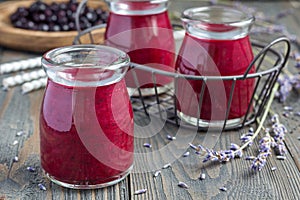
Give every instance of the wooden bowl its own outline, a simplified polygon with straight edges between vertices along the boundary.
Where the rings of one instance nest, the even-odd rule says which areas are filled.
[[[44,52],[54,48],[63,46],[72,45],[74,38],[78,35],[78,31],[71,31],[49,32],[39,31],[22,29],[13,27],[11,23],[9,18],[11,14],[15,12],[17,8],[21,6],[28,7],[35,1],[33,0],[26,1],[9,1],[0,3],[0,45],[6,47],[18,50],[22,50],[34,52]],[[108,10],[107,5],[102,1],[98,0],[96,1],[88,1],[88,6],[94,8],[99,7],[104,10]],[[99,43],[104,40],[104,35],[105,29],[104,28],[93,31],[93,34],[97,34],[97,42]],[[90,43],[88,37],[83,37],[79,40],[83,43]],[[65,0],[57,0],[54,2],[68,2]],[[53,0],[46,0],[45,3],[49,3],[53,2]]]

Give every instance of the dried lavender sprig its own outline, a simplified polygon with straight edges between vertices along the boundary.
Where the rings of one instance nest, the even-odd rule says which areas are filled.
[[[281,155],[281,156],[286,154],[287,152],[287,148],[286,150],[285,144],[284,142],[286,133],[288,132],[286,127],[279,121],[279,117],[278,115],[274,115],[273,117],[272,134],[272,135],[274,139],[274,149],[277,155]]]
[[[202,151],[206,153],[206,155],[204,159],[203,158],[203,162],[211,161],[215,161],[226,162],[237,157],[242,157],[242,151],[253,142],[253,141],[258,135],[263,127],[263,125],[270,110],[271,105],[274,99],[275,94],[280,84],[276,83],[273,88],[269,99],[266,105],[265,110],[261,118],[262,119],[257,118],[258,126],[255,132],[254,132],[253,128],[249,129],[249,134],[247,139],[241,147],[235,150],[226,150],[214,151],[213,149],[209,149],[204,147],[200,145],[196,146],[192,144],[189,144],[191,148],[192,148],[198,152]],[[261,159],[255,162],[256,158],[253,162],[253,168],[257,167],[258,168],[266,163],[264,163],[260,164]],[[268,155],[264,152],[262,152],[260,157]],[[230,145],[235,148],[236,146],[234,145]]]
[[[19,61],[10,62],[8,63],[0,64],[0,74],[9,73],[24,70],[30,69],[38,67],[42,66],[41,65],[41,57],[35,57],[37,58],[32,58]]]
[[[250,142],[252,142],[257,136],[263,127],[263,125],[265,121],[270,110],[270,108],[275,96],[275,94],[279,87],[279,85],[280,84],[276,83],[273,88],[269,99],[265,107],[265,110],[260,120],[258,117],[257,120],[258,126],[252,137],[252,141],[249,141],[242,145],[240,149],[241,150],[242,150],[248,146]]]
[[[43,69],[39,69],[41,70],[36,70],[29,72],[12,76],[5,78],[2,80],[2,84],[4,88],[7,88],[22,84],[23,83],[38,79],[46,76],[46,75]]]
[[[45,77],[46,78],[41,78],[36,80],[24,83],[21,87],[22,89],[22,94],[26,94],[32,91],[45,87],[47,82],[47,78]]]

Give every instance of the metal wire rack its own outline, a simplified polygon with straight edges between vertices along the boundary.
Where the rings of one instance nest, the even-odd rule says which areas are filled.
[[[136,70],[140,70],[151,73],[154,87],[152,88],[155,95],[152,96],[144,95],[137,78],[135,78],[135,86],[139,96],[131,97],[131,100],[134,112],[142,112],[146,116],[157,117],[164,121],[183,127],[197,128],[199,130],[205,130],[215,127],[224,130],[238,129],[255,122],[257,118],[261,117],[268,99],[270,98],[271,92],[282,70],[286,66],[290,51],[290,41],[285,37],[281,37],[276,39],[268,44],[264,44],[260,41],[253,41],[252,45],[255,56],[250,64],[244,74],[235,76],[197,76],[185,75],[174,72],[170,72],[156,69],[135,63],[131,63],[130,69],[127,73],[132,73],[133,77],[136,77]],[[196,122],[192,124],[184,120],[179,116],[178,112],[176,95],[178,87],[178,83],[181,79],[190,80],[199,80],[203,82],[203,85],[209,81],[219,81],[230,82],[231,85],[230,94],[227,100],[227,106],[224,119],[215,124],[211,123],[204,125],[201,122],[200,117],[196,117]],[[239,121],[233,124],[229,124],[230,119],[228,119],[236,83],[241,80],[250,80],[248,79],[254,80],[254,90],[247,108],[247,112],[241,117]],[[104,37],[93,33],[94,31],[105,27],[107,25],[103,24],[84,30],[78,30],[78,34],[74,39],[74,44],[88,43],[99,44],[99,41]],[[159,94],[156,80],[157,76],[165,76],[172,79],[172,85],[165,86],[167,93]],[[203,99],[203,94],[206,87],[202,87],[199,95],[197,116],[201,115],[201,110]],[[252,66],[256,67],[256,73],[249,73]],[[85,38],[83,43],[81,38]]]

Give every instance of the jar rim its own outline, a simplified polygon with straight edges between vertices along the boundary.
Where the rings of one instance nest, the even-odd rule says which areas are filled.
[[[225,25],[239,27],[248,26],[254,22],[255,18],[252,14],[246,13],[236,8],[228,6],[222,5],[214,5],[210,6],[207,6],[190,8],[183,11],[181,18],[182,21],[187,23],[190,22],[198,22],[208,24],[216,25],[225,24]]]
[[[42,57],[42,63],[45,68],[50,68],[53,70],[63,70],[70,69],[74,68],[74,66],[69,64],[66,64],[62,61],[64,60],[58,61],[59,56],[64,54],[68,54],[85,51],[89,57],[88,53],[94,51],[99,53],[102,52],[110,53],[116,57],[116,59],[107,63],[93,63],[87,66],[81,65],[83,66],[76,66],[76,68],[81,69],[87,68],[92,69],[90,68],[97,69],[102,69],[115,70],[129,66],[130,60],[128,54],[121,50],[111,47],[102,45],[88,44],[80,44],[76,45],[72,45],[68,46],[60,47],[47,51]],[[82,63],[77,63],[80,64],[86,64],[83,59]]]

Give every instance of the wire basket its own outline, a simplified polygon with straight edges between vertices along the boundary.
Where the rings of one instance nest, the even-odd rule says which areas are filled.
[[[175,124],[181,127],[194,128],[196,127],[199,130],[206,130],[209,128],[216,128],[224,130],[238,129],[255,122],[257,118],[261,117],[268,99],[269,99],[273,88],[282,70],[286,66],[290,51],[290,43],[288,39],[284,37],[281,37],[268,44],[262,45],[262,42],[253,40],[252,45],[255,56],[244,74],[235,76],[197,76],[185,75],[174,72],[170,72],[156,69],[143,65],[131,63],[130,69],[127,73],[132,73],[133,77],[136,77],[136,70],[140,70],[151,73],[154,87],[153,90],[155,95],[151,96],[143,94],[137,78],[135,80],[136,89],[139,95],[135,97],[131,97],[132,106],[135,113],[142,112],[146,116],[156,117],[169,123]],[[199,80],[205,83],[209,81],[229,81],[231,84],[230,94],[227,101],[227,107],[224,120],[219,121],[216,124],[210,123],[202,125],[200,117],[196,118],[193,123],[188,122],[182,119],[178,112],[176,95],[178,88],[178,83],[180,79],[191,80]],[[231,120],[228,117],[230,110],[236,81],[254,79],[254,91],[246,112],[236,123],[227,123]],[[74,40],[74,44],[81,44],[81,37],[90,38],[90,43],[94,43],[100,39],[94,34],[92,32],[100,28],[105,28],[105,23],[79,32],[78,33]],[[165,86],[165,93],[159,94],[156,80],[158,76],[165,76],[172,79],[172,85]],[[202,87],[199,95],[197,117],[200,115],[205,87]],[[254,64],[256,67],[256,73],[248,73]]]

